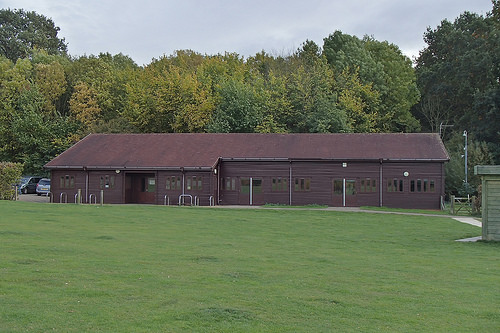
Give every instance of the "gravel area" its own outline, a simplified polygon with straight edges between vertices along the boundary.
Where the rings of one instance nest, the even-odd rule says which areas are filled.
[[[35,194],[21,194],[18,196],[19,200],[19,201],[34,202],[45,203],[49,203],[49,197],[47,196],[41,195],[43,196],[39,196]]]

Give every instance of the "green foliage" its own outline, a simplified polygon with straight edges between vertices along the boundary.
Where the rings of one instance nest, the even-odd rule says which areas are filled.
[[[23,165],[20,163],[4,162],[0,162],[0,200],[11,200],[15,194],[15,187],[12,186],[20,182],[23,169]]]
[[[337,31],[324,39],[322,47],[307,39],[298,50],[288,55],[274,56],[263,51],[246,59],[235,53],[203,55],[191,50],[181,50],[154,60],[146,67],[139,67],[127,55],[106,53],[68,58],[64,41],[56,37],[58,29],[53,22],[38,14],[21,10],[0,10],[0,154],[0,159],[23,162],[27,169],[40,174],[42,166],[62,150],[89,133],[152,132],[244,132],[278,133],[317,132],[419,132],[421,120],[425,130],[437,131],[441,123],[456,125],[452,128],[460,133],[465,129],[473,134],[485,156],[492,154],[498,163],[500,156],[500,122],[499,51],[500,43],[498,1],[493,1],[493,11],[485,17],[465,12],[453,24],[445,20],[436,30],[429,29],[424,37],[428,45],[417,60],[415,72],[411,62],[395,45],[366,36],[362,39]],[[457,174],[458,163],[454,157],[449,167],[451,174]],[[458,181],[449,189],[458,190]]]
[[[337,76],[348,73],[358,78],[360,84],[370,88],[372,92],[371,97],[363,101],[368,111],[368,118],[373,118],[373,123],[371,131],[384,132],[412,132],[420,129],[420,125],[410,112],[411,107],[418,101],[420,96],[416,83],[416,79],[411,60],[402,54],[398,47],[387,42],[380,42],[368,37],[362,39],[336,31],[324,40],[323,53]],[[361,105],[359,101],[349,103],[345,106],[352,108],[353,104]],[[366,126],[366,120],[361,122],[361,132]],[[359,114],[352,120],[360,122]]]
[[[460,133],[465,130],[475,135],[477,140],[486,142],[497,163],[500,161],[500,103],[500,84],[498,80],[500,73],[500,33],[497,14],[498,3],[494,2],[494,12],[485,17],[469,12],[462,13],[454,22],[443,20],[437,28],[433,29],[429,28],[423,37],[428,46],[421,52],[416,64],[416,69],[418,80],[418,85],[423,97],[421,103],[415,108],[414,112],[422,121],[426,129],[436,129],[441,122],[454,126],[453,130]]]
[[[29,56],[36,50],[45,50],[50,54],[62,54],[66,53],[67,49],[64,38],[61,39],[57,37],[59,31],[59,27],[55,26],[52,20],[47,18],[32,11],[26,11],[22,9],[13,10],[9,9],[0,9],[0,54],[15,62],[19,59],[25,58]]]
[[[468,171],[467,175],[468,185],[465,184],[465,156],[464,152],[465,144],[465,138],[459,133],[455,133],[446,143],[446,147],[450,157],[450,161],[445,166],[446,179],[445,188],[446,193],[455,195],[464,196],[475,194],[481,182],[481,177],[474,175],[474,166],[479,165],[489,165],[493,164],[493,156],[489,150],[487,144],[478,140],[473,136],[468,136],[468,157],[467,161]]]
[[[221,85],[218,90],[218,94],[220,101],[214,113],[213,119],[208,125],[208,131],[212,132],[229,133],[233,132],[242,133],[248,133],[255,132],[256,127],[262,122],[262,112],[263,102],[259,97],[256,91],[249,85],[235,81],[228,81]]]

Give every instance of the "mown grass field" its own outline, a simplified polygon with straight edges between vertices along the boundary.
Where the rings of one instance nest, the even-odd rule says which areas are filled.
[[[448,218],[305,210],[186,208],[153,206],[83,206],[18,202],[0,202],[0,332],[376,332],[498,332],[500,325],[500,243],[461,243],[454,240],[480,235],[481,229]]]

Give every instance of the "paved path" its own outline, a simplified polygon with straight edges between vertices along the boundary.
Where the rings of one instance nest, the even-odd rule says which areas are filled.
[[[366,210],[354,207],[339,207],[341,208],[333,207],[328,207],[323,210],[347,211],[355,212],[376,213],[396,214],[403,215],[425,216],[440,217],[451,218],[456,220],[460,222],[480,227],[482,226],[481,222],[474,218],[470,217],[450,215],[434,214],[419,213],[403,212],[378,211],[376,210]]]
[[[223,208],[256,209],[265,209],[288,210],[311,210],[328,211],[351,212],[371,213],[386,214],[406,215],[419,216],[441,217],[446,218],[451,218],[456,220],[460,222],[470,224],[481,228],[481,222],[474,218],[470,217],[465,217],[453,215],[433,214],[421,213],[405,212],[385,211],[374,210],[362,209],[358,207],[338,207],[316,208],[309,208],[305,207],[301,208],[289,208],[285,206],[281,207],[274,207],[252,206],[216,206],[214,207]]]

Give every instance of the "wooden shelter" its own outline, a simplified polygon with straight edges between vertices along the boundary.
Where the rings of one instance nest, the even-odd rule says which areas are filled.
[[[500,241],[500,166],[496,165],[489,166],[475,166],[475,174],[481,176],[482,180],[482,239],[487,240]]]
[[[444,191],[444,163],[450,159],[438,134],[257,134],[236,133],[232,134],[91,134],[45,165],[51,172],[54,201],[72,200],[80,188],[84,202],[98,201],[102,190],[104,203],[120,203],[173,204],[184,203],[204,205],[262,205],[267,203],[289,205],[321,204],[331,206],[386,206],[390,207],[439,209]]]

